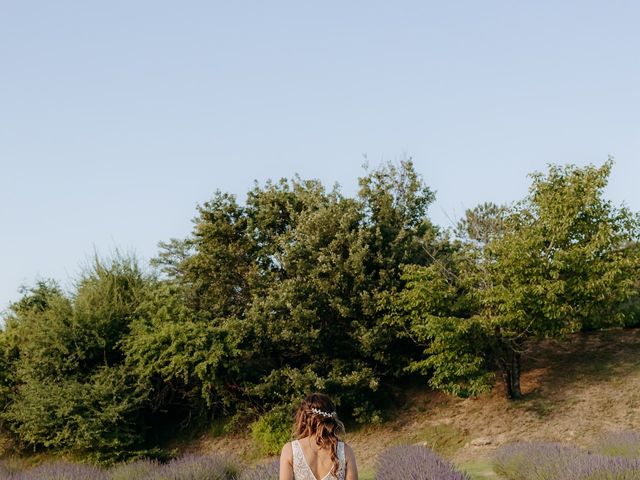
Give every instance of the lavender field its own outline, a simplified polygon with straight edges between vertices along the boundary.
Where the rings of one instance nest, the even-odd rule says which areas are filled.
[[[151,460],[140,460],[125,464],[120,464],[108,469],[65,462],[46,463],[25,471],[12,471],[0,463],[0,480],[269,480],[278,478],[278,467],[276,461],[252,467],[244,467],[235,459],[217,455],[200,456],[192,455],[186,455],[164,464]]]
[[[220,456],[199,456],[187,455],[164,464],[149,460],[141,460],[126,464],[117,465],[109,469],[102,469],[97,467],[63,462],[49,463],[24,471],[11,471],[0,463],[0,480],[278,480],[278,461],[274,460],[256,466],[244,467],[237,460]],[[382,454],[379,458],[374,480],[406,479],[471,480],[468,475],[458,470],[451,464],[426,447],[413,445],[393,447]]]
[[[587,449],[558,443],[530,442],[513,443],[499,448],[494,457],[494,469],[498,478],[505,480],[640,480],[640,432],[610,432],[600,437]],[[7,462],[0,462],[0,480],[278,480],[278,463],[276,459],[254,466],[243,465],[238,459],[219,455],[186,455],[163,464],[153,460],[140,460],[107,468],[64,462],[45,463],[27,470],[17,471]],[[373,480],[475,480],[472,476],[456,467],[433,451],[421,445],[402,445],[389,448],[379,456]]]

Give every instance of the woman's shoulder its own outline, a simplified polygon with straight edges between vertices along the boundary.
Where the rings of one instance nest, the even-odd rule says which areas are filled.
[[[281,456],[287,458],[292,458],[293,454],[293,447],[292,445],[293,441],[292,441],[285,443],[285,444],[282,448],[281,452]]]
[[[341,442],[343,445],[344,452],[345,456],[347,459],[352,459],[356,457],[352,448],[349,444],[345,442]]]

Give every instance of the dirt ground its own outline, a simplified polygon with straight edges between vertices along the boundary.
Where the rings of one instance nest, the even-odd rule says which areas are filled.
[[[399,406],[396,417],[378,426],[361,427],[348,433],[347,440],[354,448],[362,471],[372,471],[378,454],[390,445],[405,443],[423,443],[460,465],[488,465],[493,451],[502,444],[522,440],[548,440],[587,446],[601,433],[613,430],[640,430],[640,329],[576,334],[565,340],[546,340],[531,346],[523,357],[522,387],[525,399],[511,402],[505,398],[502,386],[498,384],[492,393],[473,399],[460,399],[424,388],[407,392],[405,405]],[[212,437],[206,435],[193,445],[193,450],[231,452],[246,459],[256,459],[247,437],[235,436]]]

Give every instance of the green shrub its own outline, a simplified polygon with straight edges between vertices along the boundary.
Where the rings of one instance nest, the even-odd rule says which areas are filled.
[[[49,380],[45,382],[29,378],[20,386],[12,404],[4,413],[4,417],[10,425],[12,430],[25,445],[93,453],[102,459],[124,455],[134,447],[142,442],[142,433],[135,423],[135,412],[139,408],[141,399],[137,396],[133,388],[128,385],[121,368],[105,368],[96,372],[91,378],[84,382],[73,379]]]
[[[254,442],[259,449],[261,454],[266,455],[271,455],[279,453],[285,443],[291,439],[291,417],[285,409],[275,409],[261,417],[251,425],[251,435]]]
[[[31,289],[25,289],[23,298],[12,305],[0,343],[0,366],[11,368],[11,373],[0,375],[0,395],[2,402],[0,419],[22,446],[84,453],[96,460],[108,462],[128,457],[144,443],[145,428],[141,425],[141,411],[149,394],[125,366],[121,343],[127,334],[143,293],[151,279],[142,272],[134,259],[117,256],[107,261],[96,259],[91,269],[84,272],[78,282],[75,294],[68,296],[53,284],[41,282]]]

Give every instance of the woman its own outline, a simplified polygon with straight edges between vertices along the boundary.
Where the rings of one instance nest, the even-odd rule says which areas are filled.
[[[320,393],[315,393],[306,397],[296,412],[293,433],[296,440],[289,442],[283,447],[280,460],[279,480],[358,480],[358,475],[356,461],[351,447],[340,440],[338,435],[344,433],[344,427],[337,417],[334,404],[328,396]]]

